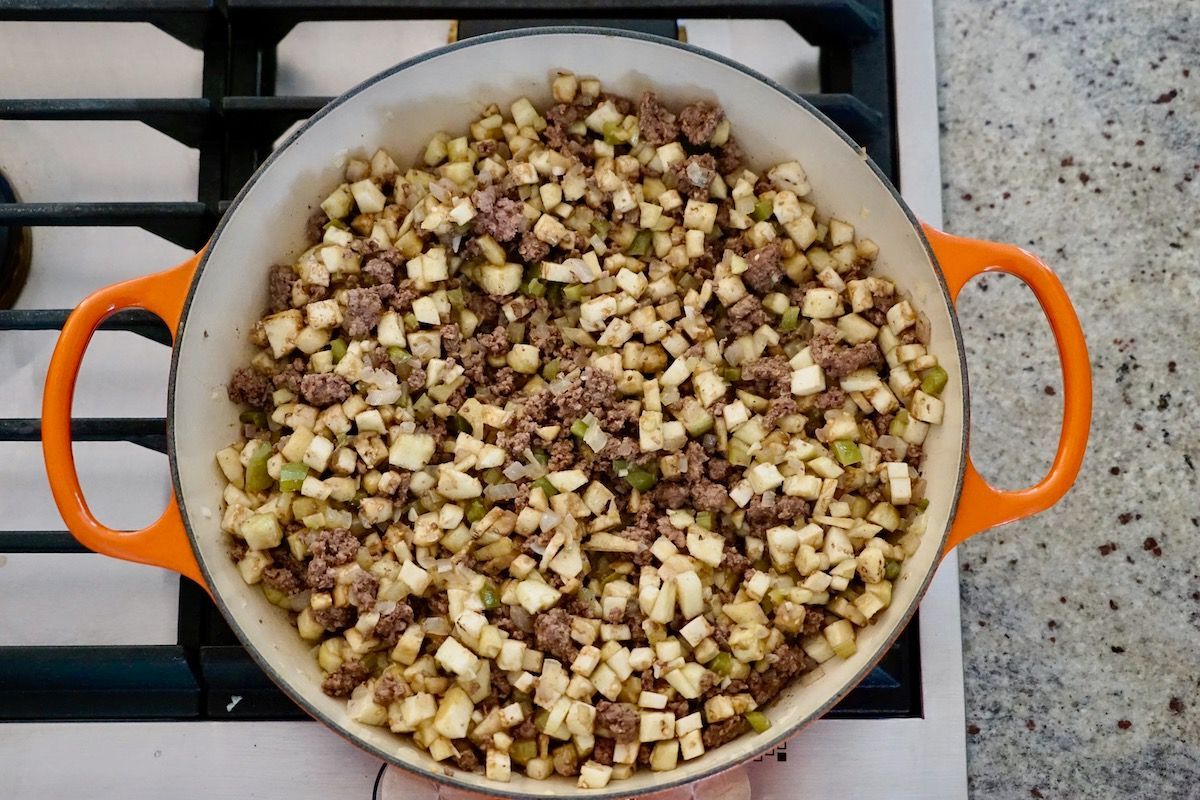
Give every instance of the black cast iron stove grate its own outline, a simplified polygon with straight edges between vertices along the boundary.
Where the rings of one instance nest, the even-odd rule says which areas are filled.
[[[275,96],[276,46],[296,24],[309,21],[391,19],[457,19],[457,38],[535,24],[566,23],[630,28],[674,38],[679,34],[676,17],[780,19],[820,49],[821,93],[806,98],[847,131],[897,184],[889,3],[885,0],[417,0],[401,4],[372,0],[338,3],[310,0],[78,0],[63,2],[14,0],[0,5],[0,20],[148,22],[203,53],[202,97],[177,99],[0,100],[0,120],[138,120],[199,151],[198,195],[195,201],[142,203],[0,203],[0,230],[48,226],[137,226],[187,248],[200,248],[236,192],[287,128],[320,108],[328,98]],[[160,646],[79,647],[0,647],[0,720],[232,720],[304,718],[303,714],[255,666],[202,590],[181,578],[177,645]],[[921,717],[919,641],[915,619],[878,667],[828,715],[841,718]],[[127,441],[165,453],[165,424],[163,419],[74,419],[76,441]],[[56,553],[84,551],[66,531],[0,531],[0,553]],[[0,310],[0,331],[59,329],[70,311],[64,309]],[[134,311],[114,315],[101,330],[124,330],[169,345],[167,330],[151,313]],[[41,437],[38,419],[0,419],[0,442],[35,441]]]

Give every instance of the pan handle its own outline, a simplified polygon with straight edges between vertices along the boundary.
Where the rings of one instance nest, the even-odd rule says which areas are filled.
[[[116,531],[105,526],[94,517],[84,497],[73,456],[71,429],[72,404],[78,371],[93,334],[103,321],[122,309],[139,308],[153,312],[162,319],[174,337],[187,293],[203,250],[177,266],[164,271],[105,287],[85,298],[70,315],[64,325],[49,364],[42,407],[42,437],[45,461],[53,496],[67,527],[82,545],[100,554],[171,569],[205,586],[173,493],[162,516],[146,527],[136,531]]]
[[[955,302],[963,286],[972,278],[985,272],[998,271],[1016,276],[1032,289],[1049,321],[1057,344],[1063,377],[1063,418],[1057,450],[1049,471],[1041,481],[1028,488],[1015,491],[1001,491],[988,484],[978,472],[968,456],[958,510],[947,541],[946,552],[975,534],[992,527],[1028,517],[1047,509],[1064,496],[1076,479],[1086,450],[1092,410],[1092,381],[1086,341],[1075,310],[1060,280],[1046,264],[1035,256],[1016,246],[954,236],[923,224],[923,229],[947,282],[951,299]]]

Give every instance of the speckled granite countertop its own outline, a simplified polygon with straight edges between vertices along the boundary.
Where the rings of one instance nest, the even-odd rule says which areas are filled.
[[[1200,7],[1194,0],[1103,4],[1048,0],[941,0],[936,9],[945,228],[956,233],[1018,243],[1044,256],[1059,273],[1077,305],[1089,343],[1095,379],[1095,412],[1089,451],[1076,488],[1057,507],[1039,517],[981,535],[961,548],[968,766],[973,798],[1200,798],[1200,431],[1197,401],[1200,367]],[[1031,293],[1006,275],[976,281],[959,303],[971,371],[974,414],[973,452],[984,476],[1011,489],[1042,475],[1052,454],[1060,412],[1060,379],[1050,334]]]

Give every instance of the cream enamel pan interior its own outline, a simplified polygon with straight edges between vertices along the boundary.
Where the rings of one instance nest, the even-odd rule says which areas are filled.
[[[1046,509],[1068,491],[1083,458],[1091,412],[1090,369],[1082,331],[1062,285],[1042,262],[1015,247],[954,237],[920,226],[878,170],[848,138],[800,98],[745,68],[704,51],[653,37],[598,29],[548,28],[493,35],[438,50],[373,78],[325,107],[271,156],[237,197],[204,253],[175,268],[101,289],[82,302],[65,324],[49,366],[43,403],[43,444],[54,497],[69,528],[86,547],[117,557],[167,567],[204,582],[247,650],[297,703],[352,742],[395,764],[443,782],[488,794],[517,797],[628,797],[692,781],[748,760],[820,716],[862,679],[910,619],[945,550],[978,531]],[[349,720],[343,700],[326,697],[312,649],[257,587],[246,586],[228,555],[227,538],[219,526],[223,482],[213,454],[238,436],[238,410],[225,396],[231,369],[251,356],[246,333],[266,305],[266,270],[299,255],[310,210],[340,181],[346,156],[385,146],[403,165],[418,159],[429,137],[440,130],[461,130],[492,101],[505,106],[524,94],[540,105],[549,103],[549,79],[559,68],[600,77],[607,90],[633,97],[652,87],[673,107],[703,98],[723,104],[752,167],[796,158],[804,165],[820,212],[845,219],[881,247],[876,272],[894,279],[932,323],[931,349],[949,375],[944,421],[925,442],[929,524],[918,552],[903,563],[890,606],[859,632],[856,655],[823,664],[824,676],[807,686],[791,685],[767,708],[773,726],[763,733],[749,734],[665,773],[641,771],[600,791],[580,791],[571,779],[529,780],[517,771],[505,785],[433,761],[427,753],[388,731]],[[168,444],[175,489],[174,500],[157,522],[137,532],[109,531],[90,514],[73,465],[70,419],[75,377],[92,333],[107,316],[129,306],[154,310],[176,333],[168,397]],[[993,268],[1014,274],[1030,285],[1050,320],[1064,367],[1063,431],[1050,473],[1030,489],[1001,493],[982,481],[966,454],[968,404],[964,356],[952,302],[969,277]]]
[[[601,77],[606,90],[634,97],[652,87],[674,108],[701,98],[722,103],[753,166],[797,158],[814,186],[812,199],[822,211],[850,221],[881,246],[877,272],[895,279],[932,321],[933,345],[949,375],[945,420],[926,445],[930,508],[928,534],[896,583],[893,603],[879,621],[860,632],[857,655],[825,666],[826,677],[805,688],[794,684],[774,702],[769,731],[742,737],[668,773],[639,772],[591,796],[630,795],[697,778],[745,760],[821,714],[862,679],[910,617],[939,560],[963,468],[966,389],[956,325],[944,284],[914,223],[870,162],[815,110],[754,74],[701,52],[648,39],[604,33],[557,32],[473,42],[400,67],[359,87],[317,118],[273,158],[240,195],[212,243],[195,282],[177,342],[173,377],[171,442],[184,516],[191,528],[204,574],[227,617],[261,662],[288,691],[324,721],[393,762],[441,775],[441,764],[388,731],[349,720],[344,701],[320,693],[321,674],[310,649],[279,609],[269,604],[257,587],[245,586],[227,553],[227,536],[218,525],[223,485],[211,455],[237,436],[237,410],[225,397],[224,387],[233,366],[251,355],[245,332],[266,305],[265,269],[303,250],[303,225],[317,201],[342,179],[339,165],[347,154],[386,146],[401,164],[417,159],[436,131],[461,129],[490,102],[508,103],[524,94],[538,105],[550,103],[548,78],[559,68]],[[516,772],[507,787],[455,768],[451,781],[489,793],[554,796],[580,792],[572,779],[530,780]]]

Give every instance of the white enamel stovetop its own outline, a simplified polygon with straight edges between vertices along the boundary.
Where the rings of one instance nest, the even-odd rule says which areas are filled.
[[[129,800],[273,797],[369,799],[381,765],[316,724],[304,722],[100,723],[0,724],[0,795],[11,800],[76,797]],[[924,719],[819,721],[787,744],[786,762],[770,758],[747,768],[754,797],[793,800],[808,797],[964,798],[966,794],[964,721],[956,557],[948,557],[920,610]],[[0,555],[0,645],[175,644],[178,579],[164,572],[92,555]],[[0,164],[26,202],[193,200],[197,174],[196,153],[137,123],[37,123],[0,121]],[[0,97],[187,97],[200,93],[201,56],[147,25],[0,23]],[[300,95],[336,94],[378,70],[445,42],[446,21],[413,23],[330,23],[301,25],[281,45],[278,93]],[[20,303],[23,307],[68,307],[99,286],[177,263],[186,252],[145,232],[117,228],[36,229],[32,275]],[[921,217],[935,223],[941,218],[932,10],[925,1],[911,5],[893,21],[900,158],[905,198]],[[167,349],[129,334],[107,332],[92,343],[76,393],[76,416],[161,416],[166,403]],[[90,444],[76,448],[83,482],[94,511],[113,527],[139,527],[157,516],[167,493],[166,458],[127,444]],[[800,91],[817,91],[816,51],[780,22],[687,20],[689,41],[733,57]],[[0,444],[0,507],[4,529],[62,529],[48,489],[38,444]],[[0,417],[37,417],[45,368],[55,339],[52,333],[5,333],[0,341]],[[432,797],[432,792],[387,775],[380,786],[391,797]]]

